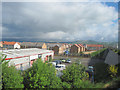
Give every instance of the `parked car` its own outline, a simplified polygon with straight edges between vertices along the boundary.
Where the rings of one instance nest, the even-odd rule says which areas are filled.
[[[50,63],[54,66],[56,66],[56,62],[48,62]]]
[[[62,62],[66,62],[66,59],[62,58],[64,59],[60,59]]]
[[[56,62],[56,66],[58,64],[61,64],[63,62],[59,60],[56,60],[52,62]]]
[[[71,63],[71,60],[69,59],[65,61],[67,62],[65,63]]]

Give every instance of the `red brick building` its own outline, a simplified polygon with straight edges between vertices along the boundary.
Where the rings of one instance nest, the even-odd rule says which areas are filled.
[[[85,47],[81,44],[75,44],[71,46],[70,53],[79,53],[85,51]]]
[[[92,44],[88,44],[86,45],[87,51],[96,51],[101,49],[105,46],[101,45]]]

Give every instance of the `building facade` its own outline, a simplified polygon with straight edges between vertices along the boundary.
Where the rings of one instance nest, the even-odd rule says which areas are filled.
[[[102,45],[90,44],[86,44],[87,51],[96,51],[101,49],[105,46]]]
[[[77,53],[84,52],[85,51],[85,47],[81,44],[75,44],[73,45],[72,45],[70,49],[70,53]]]
[[[17,49],[3,50],[3,53],[1,54],[7,55],[7,58],[4,60],[9,61],[9,66],[13,65],[14,66],[19,70],[25,70],[32,66],[33,62],[35,62],[38,58],[42,60],[43,62],[48,61],[49,61],[49,60],[54,58],[54,52],[51,50],[46,50],[35,48],[31,48],[27,49]]]
[[[53,48],[54,53],[57,54],[64,54],[64,53],[66,49],[65,45],[63,44],[58,44],[60,45],[55,45]]]
[[[71,46],[70,53],[79,53],[80,51],[80,47],[76,44],[75,44]]]

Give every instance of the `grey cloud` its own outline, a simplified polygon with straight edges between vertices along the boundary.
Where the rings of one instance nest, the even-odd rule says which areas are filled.
[[[3,13],[2,11],[3,19],[3,28],[4,26],[3,33],[3,37],[25,37],[23,38],[31,37],[39,39],[55,39],[62,40],[62,39],[66,40],[87,39],[94,39],[99,38],[100,40],[103,36],[104,37],[108,40],[111,39],[107,37],[106,36],[114,35],[110,38],[113,39],[113,38],[116,34],[115,34],[113,35],[112,28],[113,30],[117,31],[117,25],[114,26],[114,27],[111,26],[112,20],[116,20],[117,18],[117,13],[113,7],[111,7],[105,6],[100,3],[32,3],[27,3],[23,2],[25,3],[3,3]],[[105,32],[104,35],[99,33],[97,33],[101,31],[101,32]]]

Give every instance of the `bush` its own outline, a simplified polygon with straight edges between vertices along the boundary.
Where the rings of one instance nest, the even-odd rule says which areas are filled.
[[[108,69],[109,65],[104,63],[96,63],[94,66],[94,78],[95,82],[106,82],[111,79],[110,73],[109,73]]]
[[[76,82],[82,81],[81,80],[83,81],[87,79],[88,77],[86,72],[85,71],[85,67],[83,65],[79,65],[73,64],[72,65],[67,67],[66,70],[63,71],[63,75],[61,77],[62,81],[65,82],[66,82],[71,85],[72,88],[76,87]],[[80,81],[78,81],[78,80],[79,80]]]
[[[34,62],[32,67],[26,71],[25,75],[24,84],[26,88],[58,88],[62,87],[61,81],[60,78],[56,77],[55,70],[55,68],[50,64],[51,65],[42,62],[41,60],[36,60],[38,61]]]
[[[23,88],[24,87],[23,82],[23,77],[21,76],[19,71],[17,70],[16,69],[14,66],[8,67],[8,62],[4,62],[6,61],[4,59],[6,58],[4,58],[2,62],[2,85],[3,89],[6,88]]]
[[[117,67],[114,65],[110,65],[108,68],[108,70],[110,74],[110,75],[113,79],[114,76],[115,78],[118,71],[118,67]]]

